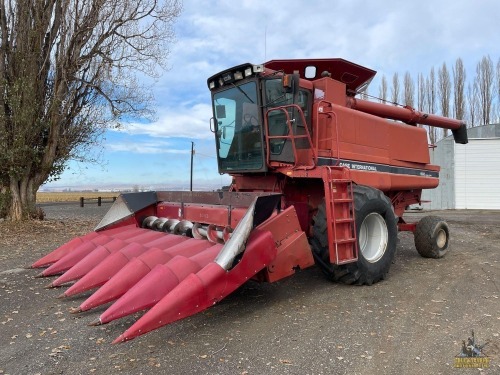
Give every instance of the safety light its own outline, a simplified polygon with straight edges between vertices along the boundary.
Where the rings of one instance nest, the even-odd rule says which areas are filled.
[[[241,71],[236,71],[234,74],[234,78],[235,80],[239,80],[243,79],[243,75]]]
[[[233,77],[232,73],[229,72],[229,73],[224,74],[222,77],[223,81],[226,83],[233,81]]]
[[[209,84],[209,89],[211,90],[215,88],[215,82],[213,81],[212,80]]]
[[[252,75],[252,69],[253,68],[249,67],[245,69],[244,73],[245,77],[248,77]]]
[[[264,65],[260,64],[256,65],[253,65],[253,72],[256,73],[262,73],[264,70]]]

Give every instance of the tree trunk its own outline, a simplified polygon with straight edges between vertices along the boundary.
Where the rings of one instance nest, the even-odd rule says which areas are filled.
[[[34,184],[32,178],[26,176],[18,180],[18,179],[11,178],[9,189],[10,189],[10,206],[8,212],[8,217],[13,221],[19,221],[25,219],[38,217],[36,207],[36,191],[38,187],[34,188]]]

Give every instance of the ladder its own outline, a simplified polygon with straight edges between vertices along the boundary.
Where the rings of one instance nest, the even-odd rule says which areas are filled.
[[[323,178],[325,191],[326,217],[327,217],[330,260],[331,264],[343,264],[353,262],[358,259],[358,245],[357,240],[354,207],[353,183],[349,176],[349,169],[342,167],[330,167],[326,166]],[[338,178],[339,174],[342,177]]]

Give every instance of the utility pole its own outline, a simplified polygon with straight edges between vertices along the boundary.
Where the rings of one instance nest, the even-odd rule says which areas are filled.
[[[192,143],[191,152],[191,160],[190,177],[190,191],[194,190],[193,189],[193,167],[194,149],[194,142],[190,142]]]

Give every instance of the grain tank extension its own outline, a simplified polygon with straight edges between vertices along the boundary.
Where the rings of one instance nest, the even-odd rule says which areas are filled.
[[[447,224],[438,217],[428,216],[416,223],[405,222],[404,212],[409,205],[421,203],[421,190],[435,188],[439,182],[439,167],[430,163],[427,133],[419,124],[451,129],[456,143],[467,144],[466,126],[463,122],[417,111],[412,108],[387,105],[357,98],[375,75],[374,71],[342,59],[314,59],[310,60],[274,60],[261,65],[243,64],[213,75],[207,82],[212,97],[213,115],[209,126],[215,137],[219,172],[233,176],[228,192],[183,192],[165,191],[121,194],[93,232],[70,241],[34,263],[33,268],[46,267],[38,276],[57,276],[47,287],[66,287],[60,297],[72,296],[99,288],[73,312],[77,313],[116,301],[91,324],[100,325],[143,310],[148,311],[113,342],[122,342],[201,311],[217,303],[250,279],[261,282],[274,282],[315,264],[331,280],[348,284],[369,285],[385,278],[395,254],[398,230],[414,232],[416,250],[424,257],[441,258],[448,252],[449,232]]]

